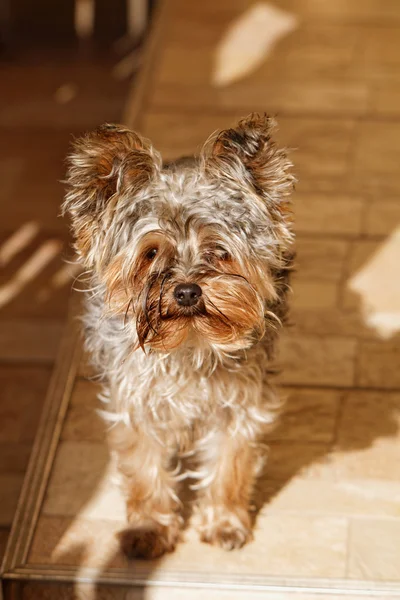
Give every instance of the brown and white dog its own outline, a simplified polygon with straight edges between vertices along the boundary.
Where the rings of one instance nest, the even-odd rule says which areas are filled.
[[[268,370],[278,329],[286,313],[286,298],[293,240],[289,204],[294,181],[285,151],[277,147],[270,137],[275,123],[266,116],[252,115],[233,128],[220,132],[198,157],[181,159],[165,166],[150,142],[122,126],[106,125],[78,140],[70,157],[64,211],[70,214],[78,254],[89,275],[86,317],[86,345],[95,366],[104,379],[103,399],[109,403],[103,414],[109,425],[110,448],[117,453],[119,468],[123,476],[130,535],[124,537],[126,550],[131,556],[153,558],[173,549],[179,539],[182,522],[179,482],[184,476],[194,479],[201,539],[228,549],[238,548],[251,539],[250,500],[262,453],[259,444],[264,432],[275,420],[281,404],[269,382]],[[181,456],[191,456],[192,468],[185,471],[181,466]]]

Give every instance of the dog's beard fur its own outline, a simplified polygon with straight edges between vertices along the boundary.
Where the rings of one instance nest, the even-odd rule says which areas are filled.
[[[249,502],[259,459],[257,447],[262,433],[275,419],[279,403],[269,383],[268,365],[276,336],[277,325],[285,313],[288,270],[293,239],[288,204],[294,181],[286,155],[271,139],[273,123],[268,117],[253,115],[233,128],[222,132],[206,146],[199,158],[163,166],[160,156],[147,140],[120,126],[105,126],[77,141],[70,160],[64,209],[71,215],[76,250],[89,275],[90,287],[86,323],[87,345],[105,381],[104,398],[110,401],[105,417],[112,425],[109,442],[117,454],[127,496],[128,517],[132,530],[124,544],[133,556],[153,558],[175,547],[181,526],[176,478],[170,467],[171,449],[190,452],[199,464],[189,475],[199,481],[195,487],[200,490],[201,539],[230,549],[239,547],[251,538]],[[202,294],[192,306],[181,306],[174,294],[179,284],[197,284]]]
[[[123,254],[111,262],[104,274],[106,289],[106,301],[110,314],[123,315],[125,321],[134,320],[137,334],[137,345],[143,349],[147,346],[155,350],[168,352],[183,344],[208,344],[212,347],[229,352],[249,346],[262,337],[265,327],[265,298],[274,299],[275,291],[267,275],[261,273],[255,265],[247,265],[233,257],[215,249],[215,234],[213,243],[203,244],[204,251],[197,258],[189,274],[185,274],[176,262],[176,249],[173,242],[160,233],[153,232],[144,236],[135,249],[134,256]],[[173,293],[176,286],[186,280],[198,284],[202,290],[202,295],[196,306],[182,307],[177,304]],[[147,255],[153,250],[158,251],[153,260]]]

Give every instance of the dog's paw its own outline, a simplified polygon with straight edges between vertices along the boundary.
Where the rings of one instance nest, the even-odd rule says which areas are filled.
[[[251,530],[250,521],[247,513],[242,513],[240,518],[238,514],[224,510],[215,510],[209,512],[199,529],[201,541],[214,545],[219,546],[225,550],[229,551],[240,548],[253,539],[253,535]],[[213,516],[210,518],[211,513]]]
[[[169,527],[156,524],[147,526],[127,528],[118,535],[123,553],[130,559],[155,559],[160,557],[167,552],[173,552],[180,537],[178,527]]]

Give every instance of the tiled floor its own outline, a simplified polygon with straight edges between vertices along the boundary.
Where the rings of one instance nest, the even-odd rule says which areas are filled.
[[[64,161],[72,135],[93,127],[102,121],[119,119],[130,83],[117,81],[112,75],[112,68],[119,57],[94,57],[31,52],[2,59],[0,66],[1,89],[0,100],[0,400],[0,562],[16,504],[64,324],[74,269],[64,261],[71,256],[66,223],[58,217],[63,191]],[[61,103],[59,89],[66,85],[73,89],[71,100]]]
[[[331,599],[369,596],[400,598],[400,380],[399,295],[400,268],[398,260],[379,262],[363,297],[354,292],[353,280],[362,272],[367,272],[386,244],[396,258],[400,250],[395,233],[400,223],[399,181],[400,136],[400,4],[390,0],[342,1],[276,0],[273,4],[295,17],[296,28],[278,43],[253,71],[229,86],[217,88],[211,84],[217,48],[230,26],[252,5],[248,0],[201,1],[169,0],[163,19],[162,34],[139,121],[142,130],[168,158],[196,151],[213,131],[233,123],[237,117],[257,109],[278,114],[280,140],[291,148],[299,179],[295,201],[298,265],[293,284],[291,323],[281,342],[279,385],[288,399],[282,422],[268,440],[272,452],[257,498],[260,508],[254,542],[241,551],[229,554],[200,544],[190,527],[185,542],[175,553],[155,563],[127,565],[119,553],[115,533],[123,527],[124,511],[103,441],[102,425],[92,412],[96,404],[96,384],[84,377],[87,370],[83,365],[75,382],[54,464],[27,561],[37,567],[77,568],[76,574],[91,566],[99,576],[157,581],[219,583],[225,591],[150,587],[146,591],[77,587],[74,597],[118,598],[122,600],[182,598],[254,598],[314,600],[322,596]],[[44,598],[53,591],[30,584],[25,586],[24,598]],[[22,448],[8,489],[17,489],[21,483],[18,466],[25,456]],[[28,433],[22,420],[17,430],[6,433],[21,440]],[[369,306],[379,287],[384,290],[380,306]],[[267,592],[256,591],[259,581],[278,587]],[[372,309],[385,318],[385,328],[377,326]],[[227,588],[238,583],[249,586],[246,593]],[[33,393],[43,384],[37,373]],[[287,584],[292,592],[278,588]]]

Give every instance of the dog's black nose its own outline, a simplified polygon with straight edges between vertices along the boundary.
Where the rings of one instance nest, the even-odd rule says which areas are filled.
[[[193,283],[183,283],[176,286],[174,290],[174,296],[178,304],[185,307],[194,306],[198,301],[202,294],[201,286]]]

